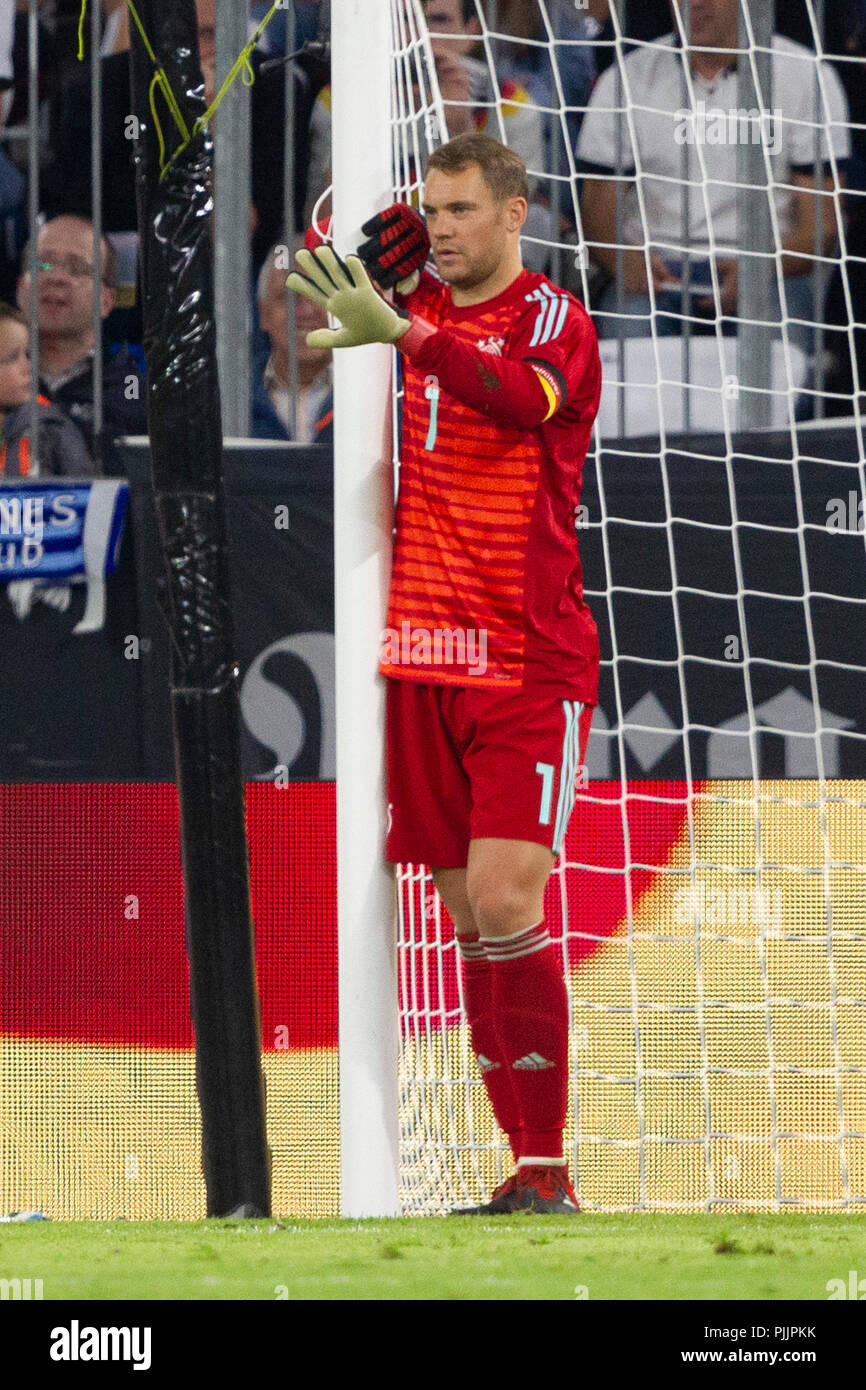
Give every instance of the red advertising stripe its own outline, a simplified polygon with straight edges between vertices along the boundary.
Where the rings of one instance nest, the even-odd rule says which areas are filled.
[[[173,785],[0,786],[0,1030],[29,1037],[177,1049],[192,1045],[176,794]],[[247,790],[247,812],[264,1049],[334,1046],[337,1039],[337,970],[334,787],[326,782],[277,787],[253,783]],[[619,783],[593,783],[573,814],[564,859],[587,867],[569,871],[570,959],[573,965],[614,932],[626,913],[626,891],[624,870],[624,835]],[[631,864],[663,865],[683,831],[687,791],[681,783],[632,783],[627,804]],[[457,1007],[456,981],[449,952],[441,1001],[449,1012]],[[548,894],[548,921],[555,936],[562,928],[557,880]],[[630,870],[635,902],[653,880],[653,868]]]
[[[192,1044],[176,790],[166,785],[0,786],[0,817],[5,830],[0,840],[0,1032],[73,1040],[164,1047],[188,1047]],[[252,890],[265,1048],[333,1045],[336,1040],[336,932],[333,785],[316,783],[278,789],[270,785],[250,785],[247,798]]]

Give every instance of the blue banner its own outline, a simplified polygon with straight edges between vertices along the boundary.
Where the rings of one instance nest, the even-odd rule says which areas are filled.
[[[128,483],[113,478],[86,483],[13,482],[0,484],[0,583],[25,579],[55,584],[103,578],[116,568],[129,496]]]

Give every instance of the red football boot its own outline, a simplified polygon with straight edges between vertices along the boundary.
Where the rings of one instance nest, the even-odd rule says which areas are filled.
[[[523,1165],[494,1192],[490,1202],[473,1208],[455,1209],[454,1215],[503,1215],[523,1211],[536,1214],[575,1215],[580,1213],[579,1202],[569,1179],[566,1165]]]

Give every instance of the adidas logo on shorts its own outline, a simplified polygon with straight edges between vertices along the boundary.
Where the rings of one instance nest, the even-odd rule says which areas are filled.
[[[488,1058],[482,1054],[478,1054],[477,1057],[479,1068],[483,1074],[493,1070],[499,1068],[501,1064]]]
[[[512,1064],[514,1069],[530,1071],[538,1071],[553,1068],[555,1063],[545,1058],[539,1054],[532,1052],[518,1059]]]

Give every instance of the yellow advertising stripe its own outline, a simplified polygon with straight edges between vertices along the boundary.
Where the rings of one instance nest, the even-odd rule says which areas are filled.
[[[27,1209],[38,1210],[55,1220],[129,1219],[202,1219],[206,1209],[201,1163],[201,1136],[193,1051],[58,1043],[5,1035],[0,1040],[0,1212]],[[273,1162],[273,1211],[276,1216],[333,1216],[339,1214],[339,1155],[337,1054],[333,1048],[268,1052],[264,1055],[269,1139]]]
[[[605,1205],[644,1200],[659,1207],[724,1199],[746,1209],[773,1206],[777,1192],[817,1208],[842,1201],[844,1167],[852,1194],[866,1191],[866,1140],[840,1139],[840,1101],[847,1133],[866,1130],[866,1040],[855,1001],[866,999],[866,945],[862,938],[864,875],[839,869],[828,875],[834,933],[832,975],[828,950],[821,812],[818,783],[762,783],[758,811],[765,862],[785,867],[763,870],[760,893],[755,877],[730,871],[757,869],[751,784],[712,783],[712,798],[698,799],[695,812],[695,860],[705,866],[691,880],[661,874],[638,904],[631,939],[623,921],[615,935],[572,973],[579,1115],[584,1137],[579,1146],[581,1195]],[[830,858],[840,864],[856,864],[864,841],[863,783],[827,783]],[[691,858],[685,833],[669,856],[668,867],[687,869]],[[642,1132],[644,1153],[642,1174],[638,1142]],[[629,962],[635,973],[632,997]]]

